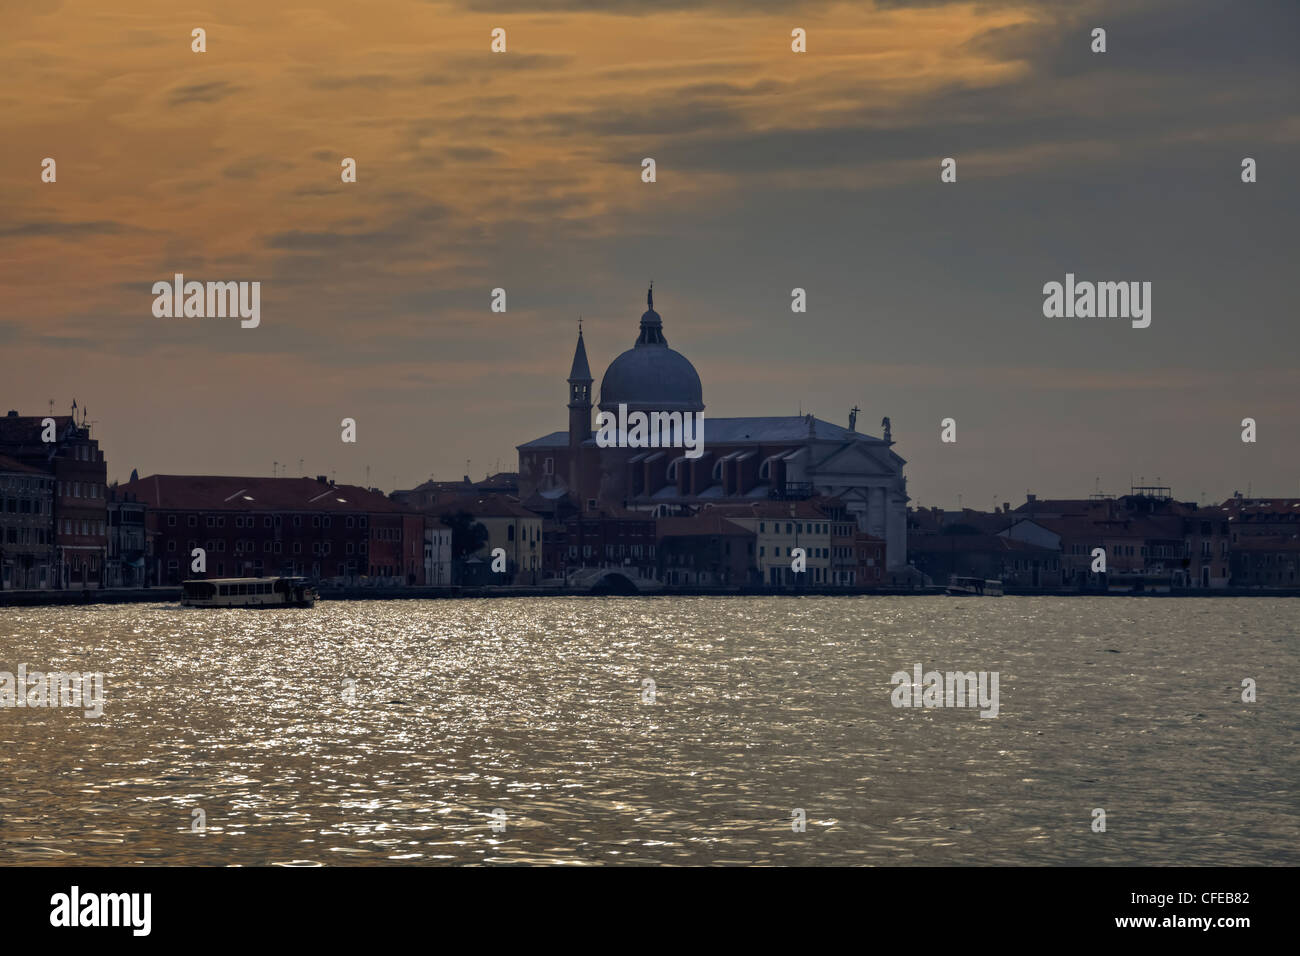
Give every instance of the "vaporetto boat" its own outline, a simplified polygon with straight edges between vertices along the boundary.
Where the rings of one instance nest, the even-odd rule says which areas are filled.
[[[272,577],[268,578],[245,578],[193,579],[182,582],[182,607],[235,607],[248,608],[271,607],[312,607],[319,596],[304,577]]]

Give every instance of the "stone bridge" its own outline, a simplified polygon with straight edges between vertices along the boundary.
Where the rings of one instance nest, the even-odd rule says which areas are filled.
[[[662,589],[662,583],[654,578],[642,577],[636,568],[630,567],[621,568],[581,568],[569,574],[567,580],[567,587],[599,593],[631,595],[635,594],[654,592]]]

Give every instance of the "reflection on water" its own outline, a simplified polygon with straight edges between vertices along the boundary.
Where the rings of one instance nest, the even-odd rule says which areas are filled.
[[[324,602],[312,610],[194,610],[165,605],[0,610],[0,667],[105,672],[106,710],[97,722],[72,709],[0,709],[0,864],[425,864],[447,862],[898,864],[1298,864],[1296,676],[1300,601],[1263,599],[951,598],[670,598]],[[968,709],[894,709],[890,674],[918,663],[929,669],[999,671],[1001,711],[995,720]],[[1258,681],[1258,702],[1241,702],[1241,680]],[[1106,810],[1107,833],[1091,832],[1092,809]],[[791,832],[795,809],[806,811],[806,833]],[[655,704],[642,703],[644,678],[655,681]],[[492,829],[497,808],[507,814],[504,832]]]

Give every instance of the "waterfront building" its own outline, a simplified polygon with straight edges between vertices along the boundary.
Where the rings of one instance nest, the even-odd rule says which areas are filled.
[[[604,505],[588,511],[567,510],[563,519],[549,524],[553,538],[553,547],[547,547],[552,559],[549,569],[551,576],[567,579],[576,571],[589,568],[621,569],[634,578],[652,578],[657,576],[658,563],[656,521],[650,514]]]
[[[145,505],[150,581],[169,586],[190,578],[255,577],[278,575],[307,576],[327,584],[393,586],[425,584],[425,518],[377,492],[329,481],[324,476],[295,478],[216,476],[150,475],[118,487]],[[196,547],[205,550],[206,571],[193,571],[192,556]]]
[[[0,454],[0,590],[39,589],[53,587],[56,577],[54,558],[54,520],[53,516],[55,481],[46,472]]]
[[[452,583],[451,577],[453,556],[452,549],[452,530],[445,526],[426,521],[424,532],[424,582],[432,586],[446,586]]]
[[[832,521],[819,502],[809,500],[793,501],[762,500],[741,504],[707,504],[702,515],[722,517],[755,534],[757,573],[763,585],[773,587],[826,587],[830,585]],[[794,559],[792,552],[796,547],[804,550],[805,571],[797,574],[792,567]]]
[[[32,468],[36,468],[54,481],[53,519],[54,559],[55,570],[49,587],[78,589],[103,586],[107,555],[106,462],[97,440],[91,438],[91,427],[83,409],[79,422],[75,415],[59,416],[23,416],[12,409],[0,422],[0,453]]]
[[[1232,587],[1257,588],[1300,588],[1300,534],[1278,534],[1244,535],[1233,545],[1230,558]]]
[[[657,576],[666,586],[727,587],[755,586],[760,583],[755,565],[756,549],[754,533],[738,524],[715,514],[703,514],[687,518],[660,518],[655,523],[657,542]]]
[[[106,587],[133,588],[147,586],[147,561],[146,506],[131,493],[111,486],[107,493],[106,506],[108,530],[108,544],[106,562]]]

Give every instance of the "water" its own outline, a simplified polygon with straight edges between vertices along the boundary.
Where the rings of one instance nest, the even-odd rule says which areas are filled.
[[[324,602],[312,610],[202,610],[156,605],[0,610],[0,669],[104,671],[108,703],[97,722],[76,709],[0,709],[0,864],[400,864],[544,862],[574,864],[1300,864],[1296,693],[1300,601],[1280,599],[950,598],[662,598]],[[1000,715],[982,720],[975,709],[894,709],[889,676],[917,663],[933,669],[999,671]],[[1241,681],[1258,681],[1258,702],[1242,703]],[[1106,812],[1106,833],[1091,832],[1094,807]],[[806,811],[806,833],[791,831],[794,809]],[[206,814],[206,833],[191,832],[195,808]],[[655,704],[642,703],[644,679],[655,681]],[[505,812],[505,831],[493,831],[497,808]]]

